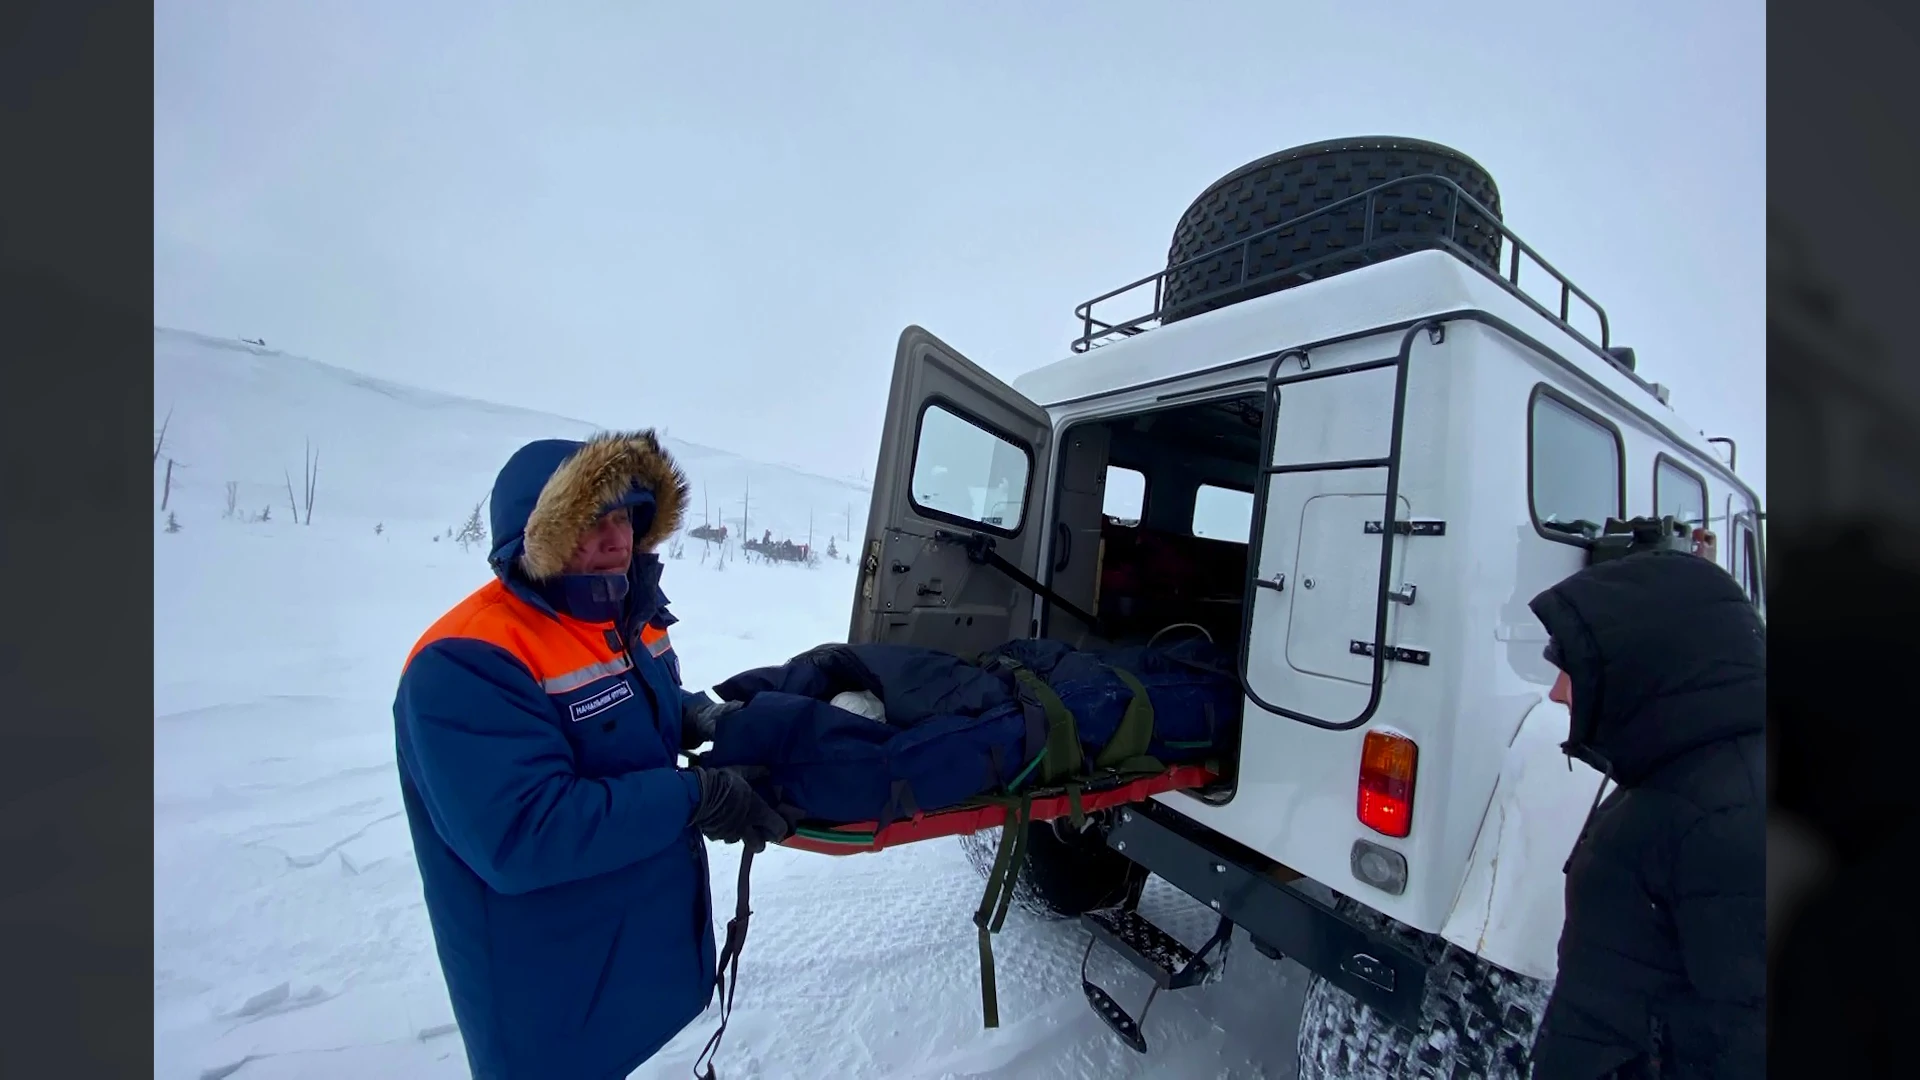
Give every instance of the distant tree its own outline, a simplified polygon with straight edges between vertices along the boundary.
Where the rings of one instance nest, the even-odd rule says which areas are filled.
[[[223,517],[230,520],[237,515],[237,497],[238,481],[226,481],[226,503]]]
[[[459,543],[464,551],[469,550],[474,544],[485,544],[487,537],[487,530],[482,518],[482,512],[485,502],[484,498],[480,503],[476,503],[469,517],[463,524],[453,538]]]
[[[168,533],[176,533],[182,530],[174,513],[169,512],[165,531]]]
[[[382,523],[377,523],[374,530],[376,535],[380,535],[384,532],[384,527]]]

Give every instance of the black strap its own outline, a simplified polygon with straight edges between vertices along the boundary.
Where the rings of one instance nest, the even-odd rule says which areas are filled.
[[[727,926],[725,942],[718,955],[715,975],[721,1001],[720,1025],[695,1061],[694,1072],[697,1080],[716,1080],[712,1060],[724,1035],[731,1013],[738,982],[738,964],[747,934],[751,912],[749,888],[750,871],[754,850],[743,846],[738,876],[736,911]]]
[[[1101,628],[1098,618],[1082,609],[1032,577],[997,553],[993,538],[985,535],[954,532],[942,530],[936,532],[935,541],[958,543],[965,547],[971,561],[993,566],[1022,586],[1047,600],[1097,632]]]

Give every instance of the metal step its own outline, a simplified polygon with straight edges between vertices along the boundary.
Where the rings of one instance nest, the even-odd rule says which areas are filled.
[[[1162,990],[1179,990],[1204,982],[1212,969],[1206,957],[1217,948],[1224,949],[1230,938],[1233,924],[1223,916],[1212,938],[1196,952],[1138,913],[1134,907],[1139,897],[1136,890],[1121,906],[1086,913],[1081,919],[1091,931],[1081,970],[1083,993],[1095,1013],[1131,1048],[1140,1053],[1148,1052],[1142,1025],[1155,996]],[[1107,991],[1091,981],[1086,967],[1095,946],[1102,942],[1152,978],[1154,984],[1136,1016],[1123,1009]]]
[[[1157,989],[1178,990],[1197,984],[1205,978],[1209,970],[1208,962],[1167,932],[1132,910],[1112,908],[1085,913],[1083,920],[1094,936],[1152,977]]]
[[[1094,1011],[1130,1048],[1144,1055],[1148,1049],[1139,1023],[1132,1017],[1101,987],[1083,979],[1083,992]]]

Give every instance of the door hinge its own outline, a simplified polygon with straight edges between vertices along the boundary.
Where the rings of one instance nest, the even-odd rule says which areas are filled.
[[[1431,655],[1429,651],[1393,646],[1388,646],[1385,651],[1387,660],[1423,666],[1430,666]],[[1375,653],[1375,646],[1371,643],[1353,639],[1350,643],[1350,653],[1371,658]]]
[[[1439,520],[1398,520],[1393,523],[1393,531],[1398,535],[1425,536],[1444,536],[1446,532],[1446,522]],[[1377,519],[1364,522],[1364,535],[1379,535],[1383,533],[1383,523]]]

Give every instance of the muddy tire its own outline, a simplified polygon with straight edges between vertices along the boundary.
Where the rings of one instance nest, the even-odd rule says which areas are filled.
[[[1339,910],[1384,932],[1433,965],[1418,1031],[1396,1025],[1317,976],[1308,987],[1298,1038],[1299,1080],[1453,1080],[1521,1080],[1531,1075],[1529,1055],[1552,985],[1507,972],[1434,936],[1418,933],[1343,898]]]
[[[1486,170],[1459,152],[1432,142],[1396,137],[1363,137],[1319,143],[1282,151],[1236,169],[1204,191],[1179,220],[1169,248],[1161,320],[1165,324],[1417,250],[1437,248],[1447,234],[1454,201],[1451,189],[1434,183],[1409,183],[1389,190],[1375,200],[1371,223],[1363,201],[1240,248],[1242,239],[1393,179],[1429,174],[1447,177],[1499,219],[1498,188]],[[1487,216],[1463,205],[1451,235],[1466,257],[1498,272],[1502,237]],[[1176,270],[1180,263],[1217,251],[1219,255]]]
[[[1121,902],[1133,863],[1104,845],[1097,829],[1085,834],[1076,833],[1067,819],[1029,823],[1025,860],[1014,883],[1013,905],[1047,919],[1070,918]],[[960,843],[983,881],[990,874],[1002,833],[996,828],[959,837]]]

